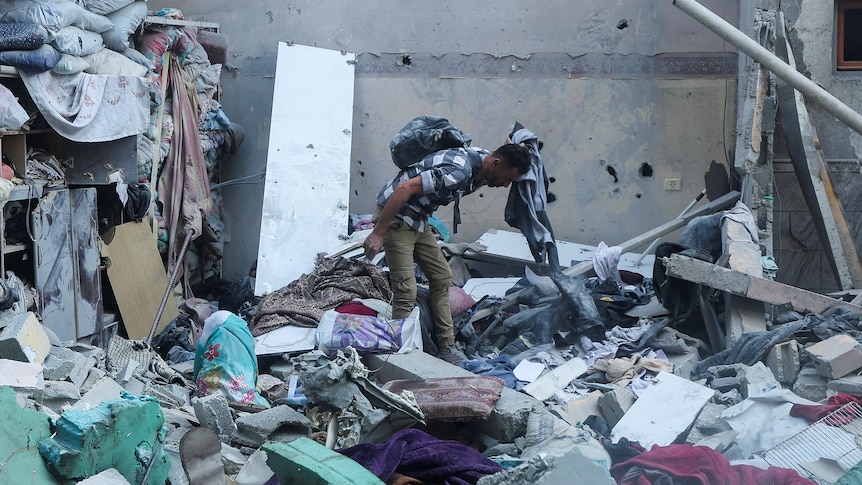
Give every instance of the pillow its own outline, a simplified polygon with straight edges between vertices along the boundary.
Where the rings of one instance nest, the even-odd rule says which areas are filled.
[[[385,390],[398,394],[406,390],[412,392],[419,407],[423,412],[427,421],[438,421],[457,422],[487,419],[493,411],[502,391],[505,386],[504,381],[496,377],[482,376],[472,376],[470,377],[454,377],[432,378],[409,380],[392,380],[387,382],[382,386]]]
[[[472,296],[467,293],[462,287],[452,285],[454,286],[450,286],[449,293],[450,308],[452,316],[454,316],[471,308],[476,303]]]
[[[89,63],[80,57],[67,54],[62,54],[59,61],[51,70],[56,73],[61,74],[75,74],[84,71],[90,67]]]
[[[103,48],[103,41],[101,35],[94,32],[90,32],[75,26],[67,26],[54,33],[54,38],[51,43],[59,52],[76,56],[82,56],[95,53]]]
[[[104,44],[110,49],[120,52],[125,51],[129,46],[129,38],[141,24],[147,13],[146,1],[136,1],[106,16],[113,22],[113,28],[101,33]]]
[[[121,54],[109,49],[103,49],[95,53],[82,57],[91,66],[84,71],[91,74],[137,76],[141,77],[146,76],[148,70],[144,67]]]

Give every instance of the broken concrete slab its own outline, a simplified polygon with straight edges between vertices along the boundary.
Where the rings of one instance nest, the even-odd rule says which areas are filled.
[[[376,377],[382,382],[399,379],[417,379],[460,376],[467,377],[476,375],[466,370],[444,362],[424,352],[412,352],[403,354],[388,354],[384,355],[370,354],[362,357],[369,369],[376,369]],[[531,413],[543,409],[542,404],[532,397],[509,388],[504,388],[494,410],[487,420],[470,422],[469,426],[501,442],[511,442],[525,434],[527,419]]]
[[[849,335],[839,334],[816,343],[805,348],[805,352],[813,359],[815,369],[823,376],[832,379],[843,377],[862,367],[862,344]]]
[[[260,412],[239,417],[236,421],[237,428],[231,440],[242,445],[258,448],[270,439],[276,440],[275,434],[284,437],[290,437],[307,436],[311,425],[309,418],[287,405],[278,405]]]
[[[762,278],[755,277],[704,261],[678,254],[674,254],[664,260],[667,275],[766,303],[777,305],[789,304],[796,311],[802,313],[811,312],[825,314],[837,307],[845,308],[855,313],[862,313],[862,307],[816,293]]]
[[[557,391],[561,390],[574,380],[581,376],[587,371],[588,367],[582,359],[575,357],[570,359],[563,364],[542,375],[534,381],[524,386],[523,391],[540,401],[544,401],[551,398]]]
[[[237,428],[227,399],[223,393],[219,391],[203,397],[192,399],[195,415],[202,425],[214,431],[222,442],[229,443]]]
[[[168,458],[161,449],[167,434],[160,406],[155,398],[125,393],[120,399],[113,400],[87,411],[66,411],[57,422],[55,435],[39,442],[38,447],[43,458],[56,473],[65,478],[78,480],[92,476],[110,468],[115,468],[129,481],[136,484],[159,485],[164,484],[170,469]]]
[[[96,359],[92,357],[86,357],[82,354],[64,347],[52,347],[43,364],[43,375],[46,380],[68,380],[80,388],[89,374],[89,370],[96,365]]]
[[[39,442],[51,436],[49,417],[45,414],[21,408],[16,400],[15,394],[10,387],[2,386],[0,390],[0,416],[3,416],[4,424],[0,430],[0,461],[3,465],[0,469],[0,483],[9,484],[26,482],[50,485],[61,483],[50,472],[37,447]]]
[[[79,485],[131,485],[127,479],[114,468],[111,468],[78,482]]]
[[[67,381],[45,381],[45,386],[41,391],[39,399],[43,406],[49,408],[58,413],[62,413],[81,398],[79,387],[72,383]]]
[[[693,445],[704,440],[709,437],[732,429],[720,416],[721,414],[728,406],[727,405],[717,404],[709,402],[706,403],[693,424],[686,438],[685,442]]]
[[[544,454],[535,456],[515,467],[479,479],[476,485],[510,485],[514,484],[555,485],[565,483],[580,484],[587,483],[593,485],[615,485],[615,481],[610,475],[607,467],[603,466],[584,454],[582,449],[572,448],[558,456]]]
[[[41,323],[33,312],[22,314],[11,313],[4,316],[5,327],[0,332],[0,358],[26,362],[43,363],[51,348],[50,340]]]
[[[776,379],[783,385],[790,385],[795,381],[800,369],[800,365],[799,344],[794,340],[790,340],[785,342],[781,342],[772,347],[768,353],[766,359],[766,364],[772,371]]]
[[[71,405],[70,410],[74,410],[85,411],[96,407],[105,402],[120,398],[124,389],[112,379],[108,377],[104,377],[94,384],[78,401]]]
[[[703,407],[715,394],[714,390],[694,383],[668,372],[662,371],[656,376],[652,385],[644,391],[611,432],[611,439],[616,442],[623,437],[638,442],[647,449],[656,444],[664,446],[674,443],[677,438],[690,427]]]
[[[583,422],[591,415],[601,415],[598,403],[599,398],[604,394],[600,391],[592,391],[583,397],[569,402],[562,406],[565,410],[566,420],[572,425],[576,425]]]
[[[603,394],[597,399],[597,404],[602,416],[612,429],[622,418],[625,414],[634,404],[637,398],[631,390],[625,387],[620,387]]]
[[[24,362],[16,360],[0,359],[0,386],[9,386],[18,391],[25,391],[29,396],[44,388],[44,382],[42,374],[42,366],[37,363]]]
[[[277,475],[280,483],[295,483],[329,485],[384,485],[382,481],[361,465],[347,457],[329,449],[318,443],[308,438],[302,437],[287,443],[267,443],[262,448],[267,454],[267,464]]]
[[[264,483],[274,475],[274,473],[267,463],[267,453],[264,449],[259,449],[250,455],[247,462],[234,479],[236,485],[259,485]]]
[[[792,387],[792,391],[797,395],[810,401],[819,402],[826,398],[828,379],[820,374],[813,366],[805,366],[800,371]]]
[[[857,395],[862,395],[862,376],[856,375],[849,375],[841,378],[828,381],[827,386],[827,391],[830,391],[834,393],[839,393]]]

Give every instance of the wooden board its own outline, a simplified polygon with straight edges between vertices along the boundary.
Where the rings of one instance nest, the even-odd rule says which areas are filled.
[[[130,339],[137,340],[144,339],[148,336],[168,283],[168,277],[160,255],[155,245],[154,238],[148,224],[130,222],[115,227],[113,236],[110,240],[105,236],[106,244],[103,254],[109,261],[107,272],[109,281],[118,305],[122,322]],[[158,324],[156,335],[178,316],[179,312],[173,298],[169,298]]]

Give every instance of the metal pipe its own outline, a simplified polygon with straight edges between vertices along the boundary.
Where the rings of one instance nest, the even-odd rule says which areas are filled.
[[[819,105],[858,133],[862,135],[862,116],[766,49],[754,40],[720,17],[694,0],[673,0],[673,4],[762,65],[800,92],[813,102]]]
[[[161,318],[169,297],[173,291],[174,286],[177,284],[179,270],[194,234],[192,228],[186,231],[185,237],[171,272],[168,284],[159,307],[156,314],[146,341],[146,345],[150,345],[155,335],[157,327]]]

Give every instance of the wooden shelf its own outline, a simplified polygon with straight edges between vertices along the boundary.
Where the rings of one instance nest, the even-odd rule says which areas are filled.
[[[183,20],[178,20],[157,16],[148,16],[143,21],[144,25],[160,25],[183,26],[195,26],[201,28],[218,30],[220,24],[211,22],[207,22]]]

